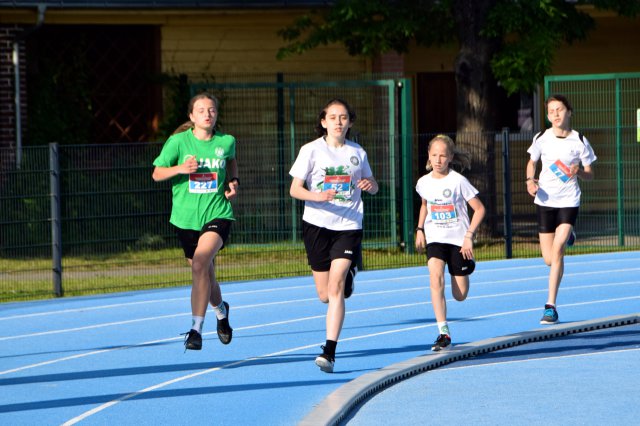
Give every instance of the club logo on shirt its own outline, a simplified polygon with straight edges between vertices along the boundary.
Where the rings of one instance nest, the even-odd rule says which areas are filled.
[[[452,191],[449,189],[447,188],[443,190],[443,196],[446,198],[450,198],[452,195]]]
[[[360,161],[358,157],[357,156],[353,156],[349,158],[352,165],[357,166],[359,165]]]
[[[218,157],[223,157],[224,155],[224,148],[220,147],[216,147],[215,150],[215,155]]]

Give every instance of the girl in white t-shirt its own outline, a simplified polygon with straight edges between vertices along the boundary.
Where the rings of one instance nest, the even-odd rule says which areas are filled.
[[[463,175],[450,168],[450,164],[458,164],[462,170],[471,166],[468,154],[457,149],[452,139],[445,135],[437,135],[428,143],[428,157],[426,169],[432,171],[419,179],[415,188],[422,199],[415,242],[417,251],[424,252],[426,247],[427,265],[429,270],[431,298],[439,334],[431,349],[435,351],[446,349],[452,344],[447,320],[444,269],[446,264],[451,277],[451,287],[454,298],[459,301],[465,300],[469,290],[469,276],[474,270],[473,241],[479,226],[485,215],[484,205],[477,197],[478,192]],[[468,214],[468,205],[475,211],[471,220]]]
[[[556,309],[556,300],[564,269],[565,246],[572,246],[576,238],[573,229],[577,218],[581,194],[578,179],[592,180],[594,175],[591,165],[597,158],[587,139],[577,131],[571,129],[570,122],[572,108],[567,98],[562,95],[551,95],[546,102],[548,119],[552,127],[537,134],[528,150],[530,157],[526,167],[526,178],[527,192],[535,199],[541,252],[545,262],[550,268],[548,287],[548,297],[540,324],[554,324],[560,319]],[[540,159],[542,164],[539,179],[535,178],[537,164]]]
[[[361,196],[362,190],[375,195],[378,191],[378,185],[373,176],[366,153],[362,147],[348,139],[350,129],[355,119],[355,113],[345,101],[333,98],[320,112],[316,131],[320,137],[302,147],[290,171],[293,178],[289,192],[293,198],[305,201],[303,217],[303,237],[309,265],[312,270],[318,296],[323,303],[328,303],[326,318],[326,344],[322,347],[323,351],[314,361],[322,371],[333,372],[336,346],[345,316],[345,297],[349,297],[353,290],[354,265],[362,237],[363,208]]]

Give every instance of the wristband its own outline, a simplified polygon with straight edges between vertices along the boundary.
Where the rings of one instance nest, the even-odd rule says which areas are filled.
[[[230,183],[235,181],[238,186],[240,185],[240,182],[238,177],[234,177],[230,179],[229,182]]]
[[[424,233],[424,228],[420,227],[417,227],[416,229],[416,233],[418,231],[420,231]]]

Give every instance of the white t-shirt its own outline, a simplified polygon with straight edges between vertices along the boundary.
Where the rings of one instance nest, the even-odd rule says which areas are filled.
[[[356,186],[359,179],[373,177],[366,153],[362,147],[354,142],[346,140],[344,145],[340,147],[329,147],[323,136],[302,146],[298,155],[289,173],[293,177],[305,181],[307,189],[313,192],[322,192],[323,190],[334,189],[338,192],[335,199],[330,202],[321,202],[305,201],[303,220],[313,225],[333,230],[355,230],[362,229],[363,207],[360,190]]]
[[[467,202],[478,195],[478,190],[463,176],[454,170],[450,169],[448,174],[441,178],[434,178],[432,172],[422,177],[417,181],[416,190],[422,199],[426,200],[427,212],[424,228],[427,244],[436,242],[450,244],[461,247],[463,243],[465,234],[469,227],[470,221]]]
[[[581,162],[583,166],[590,166],[597,158],[586,137],[580,135],[577,131],[572,130],[568,137],[556,137],[550,128],[534,137],[533,143],[527,151],[530,155],[531,160],[536,161],[541,160],[541,170],[538,183],[539,187],[534,203],[543,206],[558,208],[579,207],[581,192],[578,182],[577,176],[571,176],[568,169],[572,164]]]

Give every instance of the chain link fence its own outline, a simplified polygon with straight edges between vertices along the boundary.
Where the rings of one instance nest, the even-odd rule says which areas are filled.
[[[144,143],[97,145],[59,145],[24,147],[17,165],[15,150],[0,149],[0,302],[16,300],[189,285],[192,276],[168,221],[171,208],[170,182],[155,183],[151,178],[153,160],[161,150],[162,143]],[[242,186],[238,199],[233,202],[237,220],[233,226],[230,241],[216,259],[217,275],[222,283],[310,274],[301,239],[302,203],[289,197],[289,170],[301,145],[313,139],[313,126],[321,107],[336,91],[353,105],[358,115],[354,128],[358,141],[368,153],[373,172],[381,187],[377,196],[364,195],[365,211],[362,267],[376,269],[424,265],[427,259],[413,251],[413,232],[420,204],[414,183],[426,172],[421,159],[433,134],[411,134],[409,82],[398,80],[374,80],[366,82],[299,83],[292,85],[281,82],[259,85],[222,83],[194,88],[212,90],[223,100],[220,119],[223,130],[238,137],[237,155]],[[478,260],[539,256],[534,200],[525,191],[525,167],[533,134],[504,131],[479,134],[451,134],[457,144],[472,154],[472,169],[464,173],[478,190],[488,212],[478,234],[475,253]],[[636,122],[612,121],[580,122],[575,126],[589,138],[598,157],[595,181],[581,183],[583,197],[577,226],[578,240],[568,253],[640,249],[640,180],[638,173],[640,143],[636,141]],[[579,114],[585,99],[573,100]],[[627,93],[637,93],[638,89],[627,87]]]

